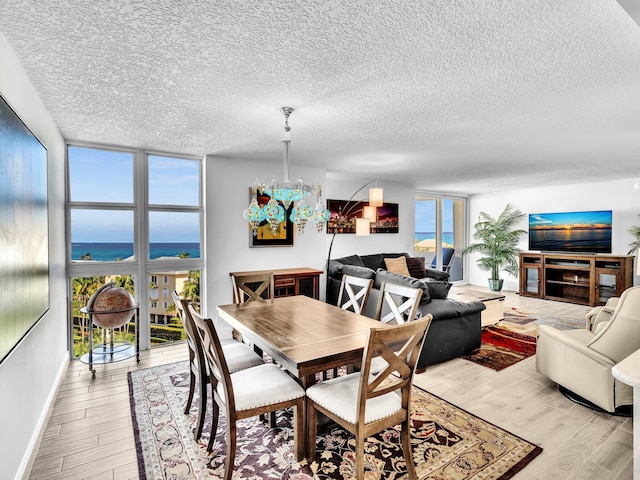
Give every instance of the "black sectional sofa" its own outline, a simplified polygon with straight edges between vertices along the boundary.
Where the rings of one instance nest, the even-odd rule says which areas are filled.
[[[482,302],[462,302],[447,298],[450,285],[448,273],[424,267],[424,259],[413,259],[406,253],[383,253],[362,256],[356,255],[331,260],[329,264],[329,276],[327,298],[328,303],[337,304],[337,299],[343,274],[374,279],[374,284],[364,314],[374,319],[381,282],[397,283],[423,289],[423,294],[419,308],[418,316],[432,315],[433,319],[416,368],[421,370],[428,366],[467,354],[480,347],[481,339],[481,312],[486,308]],[[404,255],[411,268],[410,272],[413,277],[387,271],[385,258],[396,258]]]

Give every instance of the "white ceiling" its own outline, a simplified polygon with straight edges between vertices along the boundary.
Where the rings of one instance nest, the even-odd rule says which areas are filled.
[[[406,182],[427,190],[455,193],[477,193],[547,184],[561,184],[640,177],[640,29],[631,16],[640,18],[637,0],[408,0],[404,1],[272,0],[265,1],[142,0],[3,0],[0,4],[0,28],[66,139],[145,148],[171,152],[281,161],[282,105],[293,106],[291,165],[321,166],[333,173]]]

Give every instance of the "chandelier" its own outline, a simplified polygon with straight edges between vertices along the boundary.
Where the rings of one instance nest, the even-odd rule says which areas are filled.
[[[305,184],[300,176],[293,185],[289,180],[289,149],[291,141],[290,127],[288,121],[290,114],[295,110],[291,107],[282,107],[281,110],[285,117],[284,133],[282,138],[284,159],[284,183],[279,183],[275,174],[269,186],[262,184],[256,179],[252,187],[252,196],[250,204],[243,214],[244,218],[249,221],[254,236],[257,235],[259,225],[266,220],[270,224],[272,235],[276,235],[280,224],[286,221],[286,213],[293,202],[294,206],[289,217],[292,223],[296,225],[298,233],[302,234],[308,221],[316,225],[317,232],[321,233],[327,221],[330,217],[330,212],[321,205],[321,184],[315,183],[311,186]],[[257,194],[267,194],[270,198],[265,207],[260,206],[257,200]],[[316,204],[314,209],[307,203],[306,198],[312,193],[316,194]]]

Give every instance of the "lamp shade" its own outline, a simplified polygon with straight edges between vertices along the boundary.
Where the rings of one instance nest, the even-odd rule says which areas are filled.
[[[359,236],[368,236],[370,233],[370,223],[368,219],[366,218],[357,218],[356,221],[356,235]]]
[[[383,189],[381,188],[370,188],[369,193],[369,206],[376,207],[381,207],[383,204]]]
[[[367,219],[370,222],[375,222],[376,220],[376,207],[370,206],[365,206],[363,209],[363,218]]]

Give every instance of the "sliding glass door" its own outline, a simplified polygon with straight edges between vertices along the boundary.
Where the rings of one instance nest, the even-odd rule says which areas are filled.
[[[449,272],[451,281],[460,281],[464,280],[465,275],[461,252],[465,245],[466,235],[466,198],[417,193],[415,203],[415,256],[425,256],[427,266]]]

